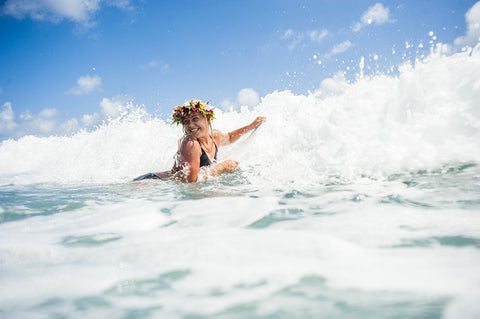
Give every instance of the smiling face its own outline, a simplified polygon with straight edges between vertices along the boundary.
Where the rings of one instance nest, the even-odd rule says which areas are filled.
[[[209,128],[208,122],[206,118],[202,114],[198,113],[191,113],[184,117],[182,122],[184,129],[185,134],[192,137],[197,138],[208,136]]]

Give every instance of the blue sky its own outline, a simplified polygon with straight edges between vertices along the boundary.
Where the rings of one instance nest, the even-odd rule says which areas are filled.
[[[215,107],[226,108],[257,104],[260,98],[276,90],[290,90],[299,94],[307,94],[320,86],[321,81],[343,70],[352,80],[359,71],[358,66],[363,56],[367,72],[394,73],[395,67],[406,60],[428,54],[433,44],[445,43],[451,53],[476,44],[480,35],[480,2],[463,0],[455,1],[429,0],[407,1],[341,1],[327,0],[305,1],[281,0],[204,1],[102,0],[8,0],[0,2],[0,139],[17,138],[25,134],[49,135],[72,131],[97,124],[107,117],[117,116],[122,108],[128,104],[141,105],[151,114],[167,119],[172,107],[192,98],[208,99]]]

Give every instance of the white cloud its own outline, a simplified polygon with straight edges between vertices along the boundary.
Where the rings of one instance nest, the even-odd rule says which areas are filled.
[[[20,19],[28,17],[34,20],[43,21],[51,21],[57,23],[65,19],[88,26],[95,12],[99,10],[101,4],[115,7],[126,10],[130,9],[130,0],[65,0],[7,0],[1,9],[1,13]]]
[[[294,32],[292,29],[288,29],[284,34],[282,38],[284,39],[288,39],[294,36],[295,33]]]
[[[309,35],[310,39],[314,42],[318,42],[319,43],[328,35],[328,31],[324,29],[324,30],[319,31],[315,30],[310,32]]]
[[[59,112],[54,108],[46,108],[35,114],[27,110],[22,113],[16,119],[12,106],[10,102],[5,103],[0,109],[0,139],[11,138],[18,138],[22,136],[29,135],[47,136],[54,134],[70,134],[82,129],[88,129],[100,124],[104,121],[117,118],[124,115],[133,109],[136,116],[143,116],[144,112],[138,108],[134,108],[130,97],[124,96],[118,96],[111,98],[103,98],[99,104],[101,110],[97,113],[83,115],[80,121],[74,118],[67,120],[61,121]]]
[[[237,96],[238,103],[242,106],[255,106],[260,103],[260,100],[259,95],[256,91],[251,88],[243,88],[238,94],[238,98]]]
[[[118,96],[111,98],[103,98],[99,104],[101,109],[100,113],[88,114],[83,114],[81,121],[84,126],[88,128],[102,123],[102,121],[107,120],[116,119],[127,113],[129,109],[133,109],[133,106],[131,98],[127,96]]]
[[[295,49],[298,45],[306,42],[309,40],[314,43],[321,43],[325,37],[326,38],[329,33],[328,30],[322,29],[324,30],[314,30],[306,32],[297,32],[291,29],[288,29],[281,38],[283,40],[287,40],[291,42],[287,47],[291,50]]]
[[[288,40],[290,41],[290,45],[289,43],[288,47],[291,50],[295,49],[296,46],[303,41],[304,35],[303,33],[296,32],[291,29],[288,29],[285,33],[282,38],[284,40]]]
[[[327,57],[345,52],[346,51],[354,45],[348,40],[347,40],[335,45],[330,52],[330,53],[327,54]]]
[[[20,116],[20,119],[26,121],[27,121],[33,118],[33,116],[29,110],[24,111]]]
[[[466,35],[456,38],[454,42],[456,46],[469,46],[473,47],[480,42],[480,0],[470,8],[467,12],[465,16],[467,25],[467,31]]]
[[[259,95],[254,89],[250,88],[244,88],[238,92],[236,101],[233,102],[229,99],[225,99],[221,104],[222,107],[226,109],[229,108],[234,108],[244,106],[253,107],[259,104],[260,103],[260,99]]]
[[[385,7],[380,3],[376,3],[376,4],[368,8],[368,10],[361,16],[360,22],[356,23],[352,28],[355,32],[362,30],[361,29],[365,26],[373,24],[380,25],[392,21],[390,15],[389,8]]]
[[[44,109],[40,112],[39,112],[38,116],[43,119],[49,119],[54,118],[57,114],[58,113],[56,109],[54,108],[48,108]]]
[[[112,118],[110,119],[118,118],[122,113],[126,111],[128,107],[131,103],[128,101],[126,97],[122,96],[118,96],[111,99],[105,98],[104,97],[100,103],[101,109],[102,114],[107,118]]]
[[[95,114],[84,114],[82,117],[81,121],[86,127],[90,127],[100,123],[101,121],[100,117],[98,113],[93,113]]]
[[[67,94],[82,95],[86,95],[96,90],[99,90],[101,85],[101,79],[99,76],[95,75],[92,77],[88,75],[81,77],[77,80],[77,86],[72,88],[65,93]]]
[[[8,134],[12,132],[17,126],[14,119],[14,113],[12,109],[11,104],[9,101],[2,106],[0,114],[0,135]]]
[[[58,111],[54,108],[46,108],[38,113],[36,116],[32,116],[24,125],[27,130],[28,134],[33,134],[48,135],[53,133],[56,127],[57,121],[57,117]]]
[[[332,77],[326,79],[321,82],[320,88],[315,91],[314,95],[318,97],[324,97],[331,96],[339,94],[343,92],[347,89],[348,85],[344,72],[340,71]]]
[[[77,132],[79,129],[79,124],[77,119],[75,118],[71,118],[71,119],[61,124],[59,128],[61,132],[63,132],[67,134],[71,134]]]
[[[54,108],[48,108],[44,109],[37,114],[32,114],[29,110],[22,113],[17,121],[15,121],[15,115],[10,102],[4,104],[0,113],[0,136],[3,138],[18,137],[31,134],[39,135],[43,136],[55,133],[57,126],[58,111]]]
[[[87,22],[92,14],[99,9],[100,0],[7,0],[3,7],[3,13],[14,17],[18,19],[22,19],[28,16],[32,19],[41,21],[48,20],[55,22],[58,22],[64,19],[72,20],[73,21],[83,23]]]

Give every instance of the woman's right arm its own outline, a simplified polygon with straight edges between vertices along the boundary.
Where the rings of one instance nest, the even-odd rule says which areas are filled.
[[[192,183],[198,181],[200,170],[200,159],[201,149],[198,143],[190,139],[184,139],[179,150],[178,159],[172,170],[174,179],[188,183]],[[214,176],[218,176],[225,172],[232,172],[236,170],[238,166],[238,162],[233,160],[227,160],[223,162],[215,165],[209,170],[209,175]],[[207,179],[207,175],[200,178]]]
[[[193,140],[189,138],[183,140],[179,150],[177,161],[171,171],[175,171],[174,178],[187,183],[192,183],[197,181],[200,168],[200,158],[201,150],[200,145]]]

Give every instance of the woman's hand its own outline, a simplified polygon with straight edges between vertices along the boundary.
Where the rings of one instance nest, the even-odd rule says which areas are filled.
[[[227,160],[223,162],[216,165],[212,169],[210,173],[213,176],[217,176],[225,172],[234,172],[238,167],[239,162],[234,160]]]
[[[234,172],[238,167],[239,162],[234,160],[227,160],[223,162],[219,165],[222,165],[224,173],[225,172]]]
[[[260,116],[258,116],[251,124],[253,127],[253,129],[257,129],[260,125],[266,121],[266,117]]]

